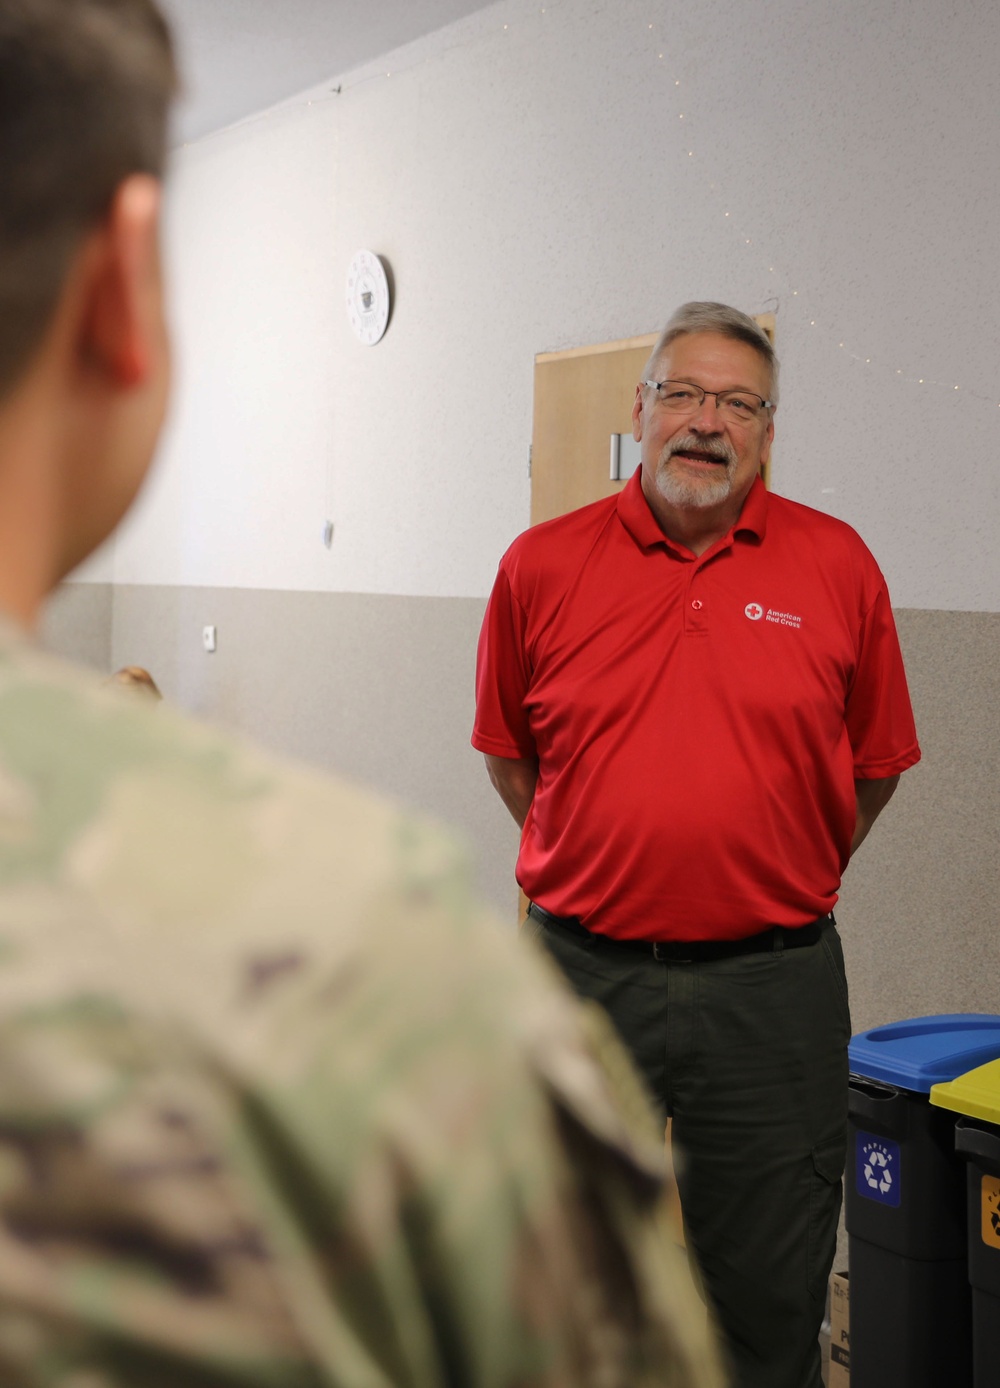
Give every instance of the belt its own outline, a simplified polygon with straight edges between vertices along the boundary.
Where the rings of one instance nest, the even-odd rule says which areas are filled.
[[[621,940],[589,931],[577,918],[556,916],[532,901],[527,912],[545,926],[587,939],[591,943],[617,951],[630,950],[648,955],[661,962],[682,963],[708,962],[756,952],[774,952],[814,945],[820,941],[824,928],[835,923],[832,912],[800,927],[773,926],[761,932],[738,940],[677,942],[667,941]]]

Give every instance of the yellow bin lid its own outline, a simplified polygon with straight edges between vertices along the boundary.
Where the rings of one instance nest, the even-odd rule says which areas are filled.
[[[931,1104],[1000,1126],[1000,1059],[996,1059],[971,1070],[950,1081],[938,1083],[931,1087],[929,1097]]]

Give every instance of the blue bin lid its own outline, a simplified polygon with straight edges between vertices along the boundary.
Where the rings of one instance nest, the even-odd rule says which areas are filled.
[[[960,1013],[924,1016],[884,1025],[856,1034],[848,1045],[852,1073],[926,1095],[934,1084],[950,1081],[972,1069],[1000,1057],[1000,1015]]]

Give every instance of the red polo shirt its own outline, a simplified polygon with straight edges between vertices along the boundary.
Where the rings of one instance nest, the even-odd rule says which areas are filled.
[[[579,917],[592,931],[622,938],[677,940],[739,938],[775,924],[795,927],[833,908],[856,822],[854,780],[887,777],[914,765],[920,755],[886,583],[859,535],[841,521],[767,492],[756,480],[733,530],[700,557],[664,537],[642,493],[638,472],[620,494],[528,530],[503,555],[479,642],[474,747],[500,757],[538,756],[539,779],[521,839],[516,877],[527,895],[555,914]]]

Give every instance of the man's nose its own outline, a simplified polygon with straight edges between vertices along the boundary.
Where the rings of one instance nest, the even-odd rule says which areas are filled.
[[[713,434],[722,432],[716,397],[712,394],[706,394],[698,407],[690,418],[691,427],[700,433]]]

